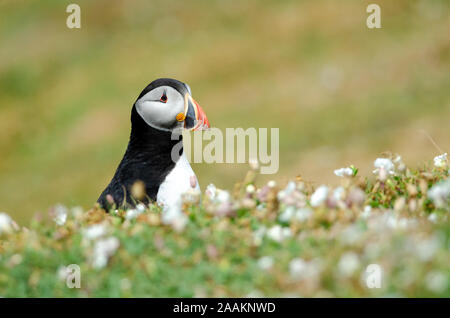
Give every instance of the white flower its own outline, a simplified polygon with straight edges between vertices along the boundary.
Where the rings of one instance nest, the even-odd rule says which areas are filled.
[[[301,208],[297,210],[295,214],[295,217],[297,220],[302,222],[307,220],[312,216],[313,212],[310,208]]]
[[[214,184],[210,184],[206,187],[205,192],[205,194],[211,201],[215,199],[215,197],[217,194],[217,189],[215,185]]]
[[[428,218],[429,221],[435,223],[437,223],[438,219],[438,215],[435,213],[431,213]]]
[[[249,164],[252,170],[258,170],[259,168],[259,163],[257,159],[253,158],[249,160]]]
[[[61,281],[65,281],[68,275],[68,270],[66,266],[60,266],[57,271],[57,275],[59,280]]]
[[[358,256],[358,255],[353,252],[348,252],[344,254],[343,254],[340,259],[338,265],[338,269],[340,274],[347,277],[352,276],[355,271],[360,267],[360,262]]]
[[[306,271],[307,267],[307,264],[303,259],[299,258],[294,258],[289,264],[289,270],[290,274],[292,277],[301,278]]]
[[[164,224],[170,225],[175,231],[180,232],[184,229],[188,222],[188,220],[187,216],[183,213],[181,204],[182,204],[180,199],[178,202],[170,204],[171,205],[163,205],[162,222]]]
[[[249,184],[248,186],[247,184],[246,191],[247,193],[251,194],[255,193],[256,189],[254,185],[253,184]]]
[[[446,167],[448,161],[447,160],[447,153],[445,153],[438,156],[434,157],[434,165],[437,167],[441,168]]]
[[[273,225],[267,232],[267,236],[271,239],[275,241],[280,243],[281,242],[286,238],[291,236],[292,234],[290,229],[285,227],[281,227],[280,225]]]
[[[342,168],[334,170],[334,174],[337,176],[342,177],[349,177],[353,175],[353,170],[351,168],[347,167],[343,168]]]
[[[345,189],[344,188],[340,186],[341,187],[336,188],[333,192],[333,198],[337,201],[341,201],[343,198],[345,193]]]
[[[104,239],[98,240],[95,244],[93,251],[92,263],[93,267],[98,268],[102,268],[106,266],[109,258],[115,253],[119,246],[119,240],[115,237],[109,237]]]
[[[374,163],[375,170],[372,172],[375,174],[379,174],[383,172],[393,175],[395,173],[394,170],[394,165],[390,159],[386,158],[377,158]]]
[[[295,207],[293,206],[288,206],[284,211],[279,217],[279,220],[282,222],[288,222],[291,220],[295,213]]]
[[[311,209],[307,208],[303,208],[297,209],[293,206],[288,206],[284,211],[279,217],[280,222],[290,222],[293,218],[301,222],[305,221],[310,218],[310,217],[313,213]]]
[[[131,219],[135,219],[140,213],[135,209],[128,209],[126,213],[125,218],[129,220]]]
[[[314,259],[309,261],[305,261],[300,258],[293,258],[289,264],[289,271],[291,277],[297,280],[304,280],[304,279],[308,280],[317,281],[322,270],[322,262],[318,259]]]
[[[175,220],[183,215],[183,213],[181,209],[181,206],[177,204],[173,204],[168,206],[163,206],[162,221],[165,224],[170,224]]]
[[[394,163],[399,164],[403,163],[402,159],[403,158],[399,155],[398,154],[394,160]]]
[[[142,213],[145,212],[146,208],[146,206],[144,204],[140,203],[136,206],[136,208],[137,210]]]
[[[277,185],[276,181],[272,180],[270,180],[267,184],[267,185],[269,188],[273,188]]]
[[[135,209],[131,209],[127,210],[125,217],[125,218],[129,220],[134,219],[141,214],[145,212],[146,208],[145,204],[139,203],[136,207]]]
[[[231,196],[229,192],[225,190],[217,189],[215,185],[213,184],[209,184],[205,190],[205,194],[209,199],[212,203],[217,204],[226,203],[230,201],[231,197]]]
[[[320,186],[320,187],[316,189],[316,190],[311,197],[310,204],[311,202],[311,206],[315,207],[319,206],[327,199],[329,190],[327,186],[323,185]]]
[[[291,194],[296,188],[296,184],[294,181],[290,181],[286,186],[285,189],[281,190],[277,195],[278,200],[282,201],[285,198]]]
[[[257,263],[259,268],[263,270],[267,270],[271,269],[274,263],[274,261],[272,257],[268,256],[264,256],[259,259]]]
[[[218,190],[218,192],[216,198],[217,203],[225,203],[230,201],[231,200],[231,196],[229,192],[225,190]]]
[[[59,204],[54,207],[54,213],[55,215],[53,219],[56,224],[60,226],[64,225],[67,219],[68,211],[68,209],[64,206]]]
[[[430,189],[428,191],[428,196],[434,203],[438,208],[445,208],[445,207],[449,208],[450,198],[450,178],[436,184]]]
[[[9,215],[3,212],[0,212],[0,235],[3,233],[11,233],[13,229],[13,221]]]
[[[414,227],[417,223],[417,221],[413,219],[409,219],[401,217],[400,217],[392,212],[388,212],[384,214],[383,213],[382,220],[386,223],[387,227],[393,230],[406,230],[406,229]]]
[[[83,230],[83,237],[89,240],[94,240],[99,238],[105,235],[106,233],[106,228],[104,224],[94,224]]]
[[[361,217],[365,219],[366,219],[371,215],[372,207],[370,205],[366,205],[364,208],[363,212],[361,213]]]
[[[448,276],[443,273],[439,271],[432,271],[426,275],[426,283],[427,289],[435,293],[443,293],[447,289],[448,283]]]

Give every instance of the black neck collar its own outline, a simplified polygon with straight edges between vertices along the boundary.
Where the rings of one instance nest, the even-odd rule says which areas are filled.
[[[145,183],[147,196],[155,202],[157,194],[160,185],[168,174],[174,167],[179,157],[172,159],[172,151],[178,149],[180,156],[183,152],[182,143],[182,136],[177,136],[178,139],[172,140],[172,132],[158,130],[148,125],[137,112],[135,106],[133,106],[131,117],[131,131],[130,138],[127,149],[123,158],[119,165],[113,178],[108,186],[101,195],[98,201],[102,206],[107,206],[106,201],[106,194],[112,195],[117,205],[122,205],[123,198],[126,197],[127,204],[134,205],[131,196],[131,188],[134,183],[139,180]],[[126,189],[126,196],[123,190]]]
[[[134,156],[137,154],[153,156],[159,154],[164,154],[168,151],[170,152],[175,145],[180,141],[182,141],[182,136],[176,136],[170,131],[165,131],[154,128],[148,125],[138,113],[135,106],[133,106],[131,117],[131,132],[127,152],[132,152]]]

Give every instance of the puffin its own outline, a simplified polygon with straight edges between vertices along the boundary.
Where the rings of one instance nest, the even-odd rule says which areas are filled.
[[[163,213],[181,209],[182,195],[192,189],[200,191],[197,178],[183,151],[182,130],[202,130],[210,128],[210,124],[204,111],[192,97],[190,88],[186,83],[170,78],[160,78],[153,81],[142,90],[132,107],[131,114],[131,131],[129,141],[124,155],[111,181],[101,194],[97,201],[101,207],[107,211],[114,207],[134,208],[140,203],[147,204],[154,202],[163,207]],[[133,188],[135,184],[140,184],[145,193],[138,199],[133,196]]]

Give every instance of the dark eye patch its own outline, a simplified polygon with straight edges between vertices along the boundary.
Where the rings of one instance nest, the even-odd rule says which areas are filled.
[[[162,96],[161,95],[160,101],[164,103],[167,103],[168,98],[165,91],[164,92]]]

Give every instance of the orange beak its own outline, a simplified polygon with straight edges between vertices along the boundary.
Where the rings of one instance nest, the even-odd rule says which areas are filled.
[[[186,129],[197,130],[204,130],[211,127],[208,119],[205,113],[198,103],[189,95],[191,94],[186,93],[185,98],[185,125],[184,125]]]

